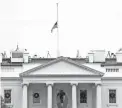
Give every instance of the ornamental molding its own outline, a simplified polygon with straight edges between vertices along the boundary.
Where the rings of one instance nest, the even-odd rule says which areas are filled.
[[[49,86],[49,85],[53,86],[55,84],[52,82],[46,82],[46,85]]]
[[[75,86],[73,85],[78,86],[78,82],[72,82],[70,83],[72,87],[73,86]]]
[[[29,84],[30,83],[23,83],[21,84],[23,88],[23,86],[27,86],[28,88]]]
[[[82,64],[80,64],[68,58],[64,57],[60,56],[62,57],[59,57],[45,64],[42,64],[34,68],[28,70],[22,73],[20,73],[20,77],[29,77],[27,76],[32,77],[33,75],[29,75],[33,72],[49,66],[53,64],[57,63],[61,61],[64,61],[65,62],[73,65],[80,68],[91,72],[98,76],[102,76],[101,77],[105,74],[104,73],[97,70],[91,68]],[[35,76],[37,77],[38,76],[34,75]]]
[[[102,83],[95,83],[95,86],[102,86]]]

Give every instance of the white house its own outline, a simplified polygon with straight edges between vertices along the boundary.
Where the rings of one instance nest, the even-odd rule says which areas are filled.
[[[90,52],[86,58],[73,58],[65,57],[61,56],[57,58],[41,58],[35,57],[33,58],[29,57],[29,53],[26,51],[21,51],[17,49],[11,52],[11,57],[7,59],[3,53],[1,61],[1,94],[4,99],[4,101],[9,108],[122,108],[122,51],[120,50],[115,54],[109,54],[106,58],[104,50],[96,50]]]

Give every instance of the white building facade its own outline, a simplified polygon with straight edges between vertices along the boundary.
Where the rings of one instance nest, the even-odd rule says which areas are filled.
[[[1,95],[3,98],[5,103],[8,108],[122,108],[122,51],[120,50],[114,55],[110,55],[106,59],[104,50],[91,51],[86,58],[75,58],[63,57],[63,56],[55,58],[40,58],[36,57],[32,58],[29,57],[29,53],[26,51],[21,51],[17,50],[11,52],[11,57],[7,58],[3,56],[1,62]]]

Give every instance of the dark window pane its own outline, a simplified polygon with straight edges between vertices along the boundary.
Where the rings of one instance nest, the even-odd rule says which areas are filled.
[[[87,103],[87,90],[80,90],[80,103]]]
[[[23,58],[23,53],[19,52],[21,53],[12,53],[12,58]]]
[[[4,95],[5,103],[11,103],[11,90],[4,90]]]
[[[116,72],[119,72],[119,69],[116,69]]]
[[[116,90],[111,90],[113,89],[109,90],[109,103],[116,103]]]

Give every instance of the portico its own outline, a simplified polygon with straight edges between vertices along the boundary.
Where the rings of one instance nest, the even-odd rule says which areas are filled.
[[[53,89],[55,85],[54,83],[47,83],[45,84],[46,88],[46,90],[47,96],[46,94],[47,98],[46,96],[47,104],[47,108],[53,108],[54,105],[56,108],[56,102],[52,102],[54,101],[53,99],[57,97],[53,97],[57,95],[54,95],[54,91],[53,90],[55,89]],[[68,97],[72,97],[68,99],[72,102],[71,103],[72,108],[77,108],[81,106],[78,106],[78,100],[79,102],[78,96],[79,98],[78,94],[79,94],[78,88],[80,84],[76,83],[71,83],[71,85],[69,84],[71,87],[71,96]],[[94,86],[96,90],[96,94],[94,98],[96,97],[96,108],[101,108],[101,86],[100,84],[96,84],[95,86],[95,84],[91,84],[91,88],[92,86],[94,89]],[[23,84],[23,108],[30,108],[28,105],[29,101],[28,97],[30,97],[27,95],[30,95],[28,92],[29,85],[25,84]],[[91,104],[89,105],[93,104],[93,102],[91,103],[87,103],[85,106],[89,107],[87,108],[93,108],[88,105]],[[59,87],[59,89],[61,88],[63,87]],[[87,90],[89,89],[87,88],[86,88]],[[87,83],[86,85],[88,85]],[[69,94],[68,92],[67,94]],[[91,99],[90,101],[92,101]],[[88,94],[89,96],[89,93]]]
[[[42,65],[27,71],[21,74],[20,75],[23,81],[22,85],[23,93],[23,97],[22,101],[23,105],[23,108],[39,108],[40,106],[44,108],[58,108],[56,97],[57,95],[57,91],[62,89],[67,96],[68,98],[68,101],[67,108],[93,108],[93,107],[97,108],[101,108],[101,77],[104,74],[96,70],[90,68],[83,65],[76,64],[76,63],[70,60],[63,58],[58,58],[58,59],[51,62],[47,65]],[[32,101],[33,92],[35,92],[35,91],[40,93],[40,100],[41,102],[35,106],[29,103],[33,102]],[[80,92],[82,91],[85,90],[87,91],[87,95],[85,96],[87,100],[86,102],[80,102]],[[30,99],[31,97],[31,101]]]

